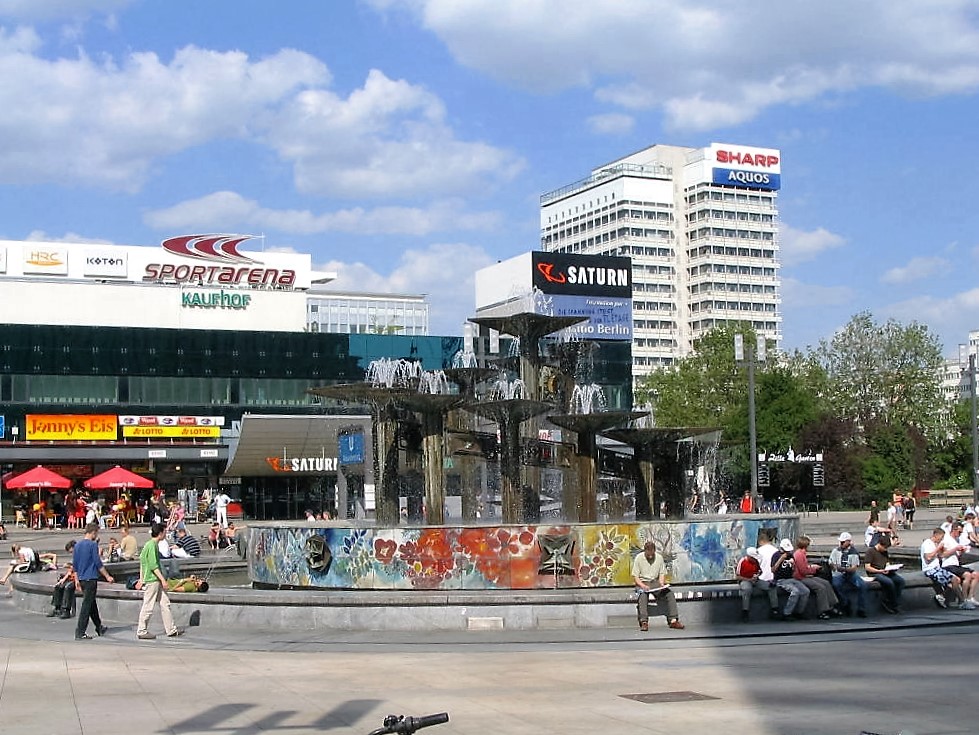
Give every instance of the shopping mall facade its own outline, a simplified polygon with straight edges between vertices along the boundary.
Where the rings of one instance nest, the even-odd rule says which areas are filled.
[[[426,370],[446,369],[461,350],[480,352],[500,349],[498,335],[441,336],[364,333],[326,333],[309,328],[310,303],[318,287],[335,276],[314,271],[308,254],[249,251],[246,240],[230,236],[175,237],[155,247],[0,241],[0,470],[16,473],[40,464],[79,482],[117,464],[149,477],[169,492],[222,487],[240,501],[248,518],[300,518],[306,508],[349,514],[371,507],[372,463],[368,406],[311,396],[308,388],[363,381],[369,363],[380,358],[415,360]],[[337,438],[353,429],[364,434],[364,488],[348,493]],[[617,395],[628,396],[631,353],[627,342],[611,345],[596,378],[616,387]],[[3,498],[3,512],[9,514],[10,497]],[[448,487],[458,486],[459,478],[449,478]]]

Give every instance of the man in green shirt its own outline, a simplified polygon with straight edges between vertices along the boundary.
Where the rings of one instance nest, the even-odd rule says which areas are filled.
[[[154,523],[151,527],[151,538],[144,546],[140,554],[140,578],[143,594],[143,603],[139,614],[136,637],[141,640],[155,640],[156,635],[148,631],[148,624],[155,606],[159,604],[166,635],[174,638],[184,632],[176,627],[170,608],[170,601],[167,591],[167,581],[160,568],[158,545],[165,535],[165,527],[159,523]]]
[[[639,625],[641,631],[648,631],[648,617],[649,597],[653,596],[655,605],[662,601],[666,604],[668,627],[674,629],[684,629],[684,625],[679,620],[676,600],[672,590],[667,586],[665,560],[661,555],[657,555],[655,541],[646,540],[643,551],[634,558],[632,572],[636,587]]]

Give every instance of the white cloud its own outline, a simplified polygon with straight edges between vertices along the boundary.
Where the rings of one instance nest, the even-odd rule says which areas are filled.
[[[496,261],[481,248],[465,244],[434,244],[425,249],[406,250],[392,271],[387,275],[381,274],[361,262],[347,262],[336,260],[314,265],[315,270],[338,273],[338,278],[328,286],[328,290],[413,294],[427,294],[430,307],[430,333],[437,335],[459,335],[466,320],[474,314],[474,272]]]
[[[68,232],[60,236],[51,235],[42,230],[33,230],[23,239],[33,242],[64,243],[95,244],[114,245],[114,241],[98,238],[92,238],[80,235],[72,232]]]
[[[898,3],[887,0],[828,0],[818,3],[788,3],[772,0],[749,3],[718,3],[707,0],[621,0],[612,4],[581,0],[419,0],[396,7],[416,14],[421,24],[439,36],[458,61],[514,85],[536,91],[553,91],[576,86],[592,89],[599,99],[632,110],[662,107],[669,129],[707,130],[752,119],[769,106],[804,102],[863,87],[882,87],[905,94],[972,93],[979,87],[979,33],[974,5],[963,0],[908,0]],[[388,0],[373,1],[380,12],[393,7]]]
[[[828,286],[812,284],[807,284],[792,278],[783,278],[781,282],[783,306],[787,309],[791,309],[845,305],[853,300],[856,294],[853,288],[846,286]]]
[[[449,230],[491,230],[500,226],[503,218],[499,212],[469,212],[461,200],[438,201],[424,207],[386,206],[366,209],[359,207],[323,213],[315,213],[308,210],[278,210],[263,207],[257,202],[230,191],[221,191],[195,199],[181,202],[168,208],[149,212],[143,217],[146,223],[156,229],[226,231],[273,231],[303,235],[334,232],[363,235],[394,234],[418,236]]]
[[[820,253],[843,246],[847,242],[844,238],[821,227],[814,230],[806,231],[794,228],[782,222],[779,227],[781,260],[785,266],[792,266],[815,259]]]
[[[932,277],[946,275],[951,271],[952,263],[944,257],[934,256],[928,257],[914,257],[906,265],[889,269],[881,277],[881,282],[893,284],[903,284]]]
[[[914,321],[925,324],[939,336],[946,347],[966,342],[970,330],[974,330],[979,322],[979,287],[938,298],[930,295],[918,296],[877,309],[883,317],[896,319],[903,322],[910,322]]]
[[[628,133],[632,131],[635,124],[635,120],[633,116],[620,113],[608,113],[589,117],[586,121],[590,129],[594,132],[600,134],[620,135]]]
[[[177,51],[168,63],[153,53],[138,52],[121,59],[92,60],[81,51],[76,58],[43,58],[38,33],[26,28],[0,31],[0,183],[52,182],[138,190],[161,158],[217,140],[239,139],[271,147],[293,169],[297,188],[306,193],[352,197],[460,196],[512,178],[523,166],[523,161],[511,153],[482,142],[460,141],[445,120],[446,112],[439,98],[421,87],[371,70],[363,86],[344,97],[328,89],[333,77],[320,59],[289,48],[257,61],[241,51],[220,52],[188,46]]]
[[[65,19],[72,20],[97,15],[110,15],[131,4],[133,0],[0,0],[0,17],[21,21],[35,21]]]

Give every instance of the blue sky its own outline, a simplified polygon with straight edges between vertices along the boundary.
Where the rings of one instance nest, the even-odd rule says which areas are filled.
[[[975,184],[979,161],[979,4],[962,0],[755,2],[532,0],[366,0],[296,1],[0,0],[0,237],[151,245],[169,236],[197,231],[264,233],[266,247],[312,253],[315,266],[340,272],[339,289],[429,293],[434,333],[457,334],[473,308],[472,271],[539,246],[538,196],[583,177],[594,167],[655,143],[703,147],[714,141],[782,149],[783,344],[803,348],[828,338],[856,312],[928,324],[951,355],[979,323],[979,211]]]

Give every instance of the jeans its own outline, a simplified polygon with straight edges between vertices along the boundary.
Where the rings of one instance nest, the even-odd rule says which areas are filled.
[[[820,577],[810,576],[800,581],[816,596],[816,601],[817,613],[822,614],[827,612],[836,606],[838,602],[837,597],[830,582]]]
[[[75,605],[75,595],[76,591],[74,582],[70,581],[62,585],[56,585],[53,590],[51,603],[55,611],[67,615],[71,613]]]
[[[777,587],[771,582],[760,579],[751,580],[741,579],[739,583],[742,610],[747,612],[750,608],[750,601],[754,588],[767,592],[769,604],[771,610],[777,610],[779,606],[777,591]]]
[[[102,623],[97,604],[96,596],[98,584],[98,580],[93,579],[91,580],[81,580],[80,583],[83,595],[82,601],[80,607],[76,629],[76,637],[80,637],[86,633],[89,620],[94,624],[96,631],[102,627]]]
[[[906,584],[905,579],[895,572],[888,574],[874,574],[873,577],[880,585],[885,604],[886,603],[893,607],[899,606],[902,592]]]
[[[783,612],[785,616],[792,615],[794,611],[798,608],[800,614],[805,611],[811,591],[800,581],[793,579],[781,579],[776,582],[777,587],[787,591],[789,593],[789,597]]]
[[[856,590],[857,612],[866,612],[867,607],[866,600],[868,587],[867,584],[861,576],[855,572],[834,572],[832,578],[833,587],[841,602],[843,602],[849,608],[849,599],[846,593],[847,588]]]

